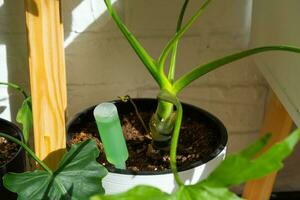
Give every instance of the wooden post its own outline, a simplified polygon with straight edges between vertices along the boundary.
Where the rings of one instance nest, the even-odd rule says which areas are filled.
[[[265,150],[275,143],[280,141],[286,137],[287,137],[290,132],[292,128],[293,122],[291,118],[283,106],[274,93],[273,93],[270,101],[267,108],[265,115],[264,121],[260,133],[262,135],[270,132],[274,134],[269,144]],[[269,200],[276,177],[277,173],[273,173],[263,178],[258,180],[249,181],[245,186],[243,194],[243,198],[250,200]]]
[[[63,41],[63,29],[61,21],[60,8],[60,0],[25,0],[27,33],[29,49],[29,56],[30,78],[33,109],[34,137],[35,151],[39,158],[45,160],[46,164],[51,168],[55,168],[62,155],[62,151],[64,151],[66,142],[65,137],[65,121],[66,99],[66,80]]]

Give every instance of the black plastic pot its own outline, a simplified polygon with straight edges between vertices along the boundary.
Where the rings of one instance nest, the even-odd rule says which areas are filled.
[[[17,195],[6,190],[3,185],[2,180],[2,178],[6,173],[11,172],[24,172],[25,168],[25,154],[24,149],[20,147],[18,151],[14,157],[5,164],[1,166],[0,167],[0,179],[1,177],[0,186],[0,198],[4,200],[12,200],[17,199]],[[22,141],[24,140],[23,137],[21,130],[15,125],[12,123],[6,120],[0,118],[0,132],[5,133],[14,137]]]
[[[189,104],[183,103],[183,115],[187,115],[194,120],[210,125],[210,127],[214,128],[214,131],[217,135],[217,139],[215,148],[214,152],[206,157],[206,158],[194,163],[189,166],[185,168],[180,168],[177,170],[182,171],[187,170],[196,167],[213,159],[226,147],[227,143],[228,137],[226,129],[221,121],[214,116],[208,112],[204,110]],[[78,132],[83,125],[89,122],[95,123],[93,112],[95,106],[92,106],[79,113],[68,123],[67,128],[67,141],[70,141],[74,134]],[[157,99],[139,98],[134,98],[133,100],[140,112],[150,112],[154,113],[156,109],[157,105]],[[117,101],[112,101],[117,107],[119,114],[134,112],[134,108],[129,102],[125,103],[119,100],[115,100]],[[114,172],[125,174],[131,174],[131,172],[124,170],[108,169],[109,171]],[[153,172],[156,174],[171,173],[170,169],[169,171],[159,172]],[[152,174],[152,172],[141,172],[137,172],[137,174]]]

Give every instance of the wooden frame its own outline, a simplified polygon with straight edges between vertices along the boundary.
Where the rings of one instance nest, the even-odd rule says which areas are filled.
[[[27,33],[29,49],[29,58],[30,76],[33,110],[34,131],[35,151],[37,155],[40,159],[45,159],[50,168],[55,168],[66,146],[65,133],[65,121],[66,99],[66,80],[63,41],[63,31],[60,13],[60,1],[56,0],[25,0]]]
[[[267,106],[263,123],[260,133],[260,135],[267,133],[274,133],[271,141],[265,150],[267,149],[275,143],[280,141],[286,137],[290,132],[292,128],[293,121],[288,113],[277,97],[273,92],[271,98]],[[244,189],[243,196],[245,199],[252,200],[268,200],[270,197],[277,173],[273,173],[263,178],[258,180],[250,181],[246,184]]]

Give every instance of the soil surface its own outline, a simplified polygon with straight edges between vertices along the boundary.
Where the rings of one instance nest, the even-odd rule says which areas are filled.
[[[123,131],[126,141],[129,153],[129,157],[126,163],[127,169],[133,172],[146,171],[163,171],[171,169],[169,164],[170,158],[168,151],[156,150],[147,147],[151,144],[151,140],[144,129],[135,113],[128,113],[130,114],[120,116]],[[177,152],[177,165],[179,169],[187,167],[191,164],[202,160],[214,151],[217,144],[216,134],[214,133],[214,129],[208,125],[199,123],[189,118],[183,117],[183,118]],[[106,161],[104,150],[100,138],[99,140],[98,130],[95,122],[89,122],[82,127],[82,129],[77,132],[69,142],[69,144],[74,144],[85,140],[91,138],[95,139],[100,150],[100,154],[98,158],[98,162],[109,169],[113,171],[114,167]],[[152,113],[140,112],[141,116],[147,125]]]
[[[12,142],[7,140],[6,138],[2,137],[0,137],[0,166],[4,165],[5,164],[13,158],[17,153],[19,149],[19,146],[16,144]]]

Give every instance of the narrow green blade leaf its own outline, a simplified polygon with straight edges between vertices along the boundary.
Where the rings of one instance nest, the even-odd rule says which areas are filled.
[[[171,55],[170,64],[168,75],[168,78],[171,83],[173,83],[175,75],[176,62],[177,52],[178,45],[179,41],[176,41],[173,45],[173,50]],[[182,6],[178,19],[176,29],[176,35],[179,32],[182,26],[182,24],[186,9],[189,3],[189,0],[185,0]],[[164,66],[159,66],[162,67]]]
[[[33,124],[32,113],[32,106],[31,97],[27,97],[23,102],[22,105],[18,111],[16,118],[16,121],[22,124],[22,130],[24,138],[26,144],[28,144],[28,142],[30,134],[31,129]]]
[[[97,162],[96,159],[99,155],[99,151],[94,140],[88,140],[79,144],[73,145],[68,153],[62,159],[57,170],[53,173],[49,173],[45,171],[37,170],[33,172],[17,173],[8,173],[3,177],[4,185],[6,188],[13,192],[18,193],[19,199],[23,200],[37,200],[44,199],[59,200],[63,199],[80,200],[90,199],[89,197],[100,192],[104,194],[104,190],[101,185],[101,180],[107,173],[106,169]]]
[[[158,73],[156,64],[154,60],[147,52],[133,35],[128,29],[122,21],[119,16],[114,9],[111,3],[111,0],[104,0],[110,14],[114,20],[116,24],[133,49],[144,64],[153,77],[160,86],[162,86],[161,78],[160,77]]]
[[[205,9],[209,4],[212,1],[210,0],[205,0],[201,7],[196,11],[196,12],[188,21],[175,35],[168,43],[164,49],[160,57],[158,62],[159,64],[159,66],[163,66],[169,53],[177,42],[178,42],[189,29],[199,16],[201,16],[201,15]]]
[[[291,135],[281,142],[274,145],[267,151],[257,158],[251,160],[251,158],[261,147],[257,149],[257,143],[246,150],[238,154],[234,155],[228,156],[212,174],[205,180],[199,184],[217,185],[219,187],[229,187],[234,185],[238,185],[249,180],[260,178],[270,173],[282,169],[283,165],[282,161],[289,155],[290,155],[298,141],[300,140],[300,130],[295,130]],[[260,143],[266,143],[261,140]],[[265,140],[265,138],[262,139]]]
[[[181,78],[174,83],[174,89],[177,93],[187,86],[192,82],[202,76],[214,70],[232,62],[236,61],[249,56],[260,53],[270,51],[287,51],[296,53],[300,53],[300,48],[296,47],[286,46],[262,46],[264,47],[260,47],[252,49],[251,49],[237,53],[221,58],[195,68],[195,69],[182,76]]]
[[[11,88],[20,92],[21,92],[25,99],[28,97],[28,96],[24,89],[20,86],[16,84],[8,82],[0,82],[0,85],[4,85],[8,87],[9,88]]]

